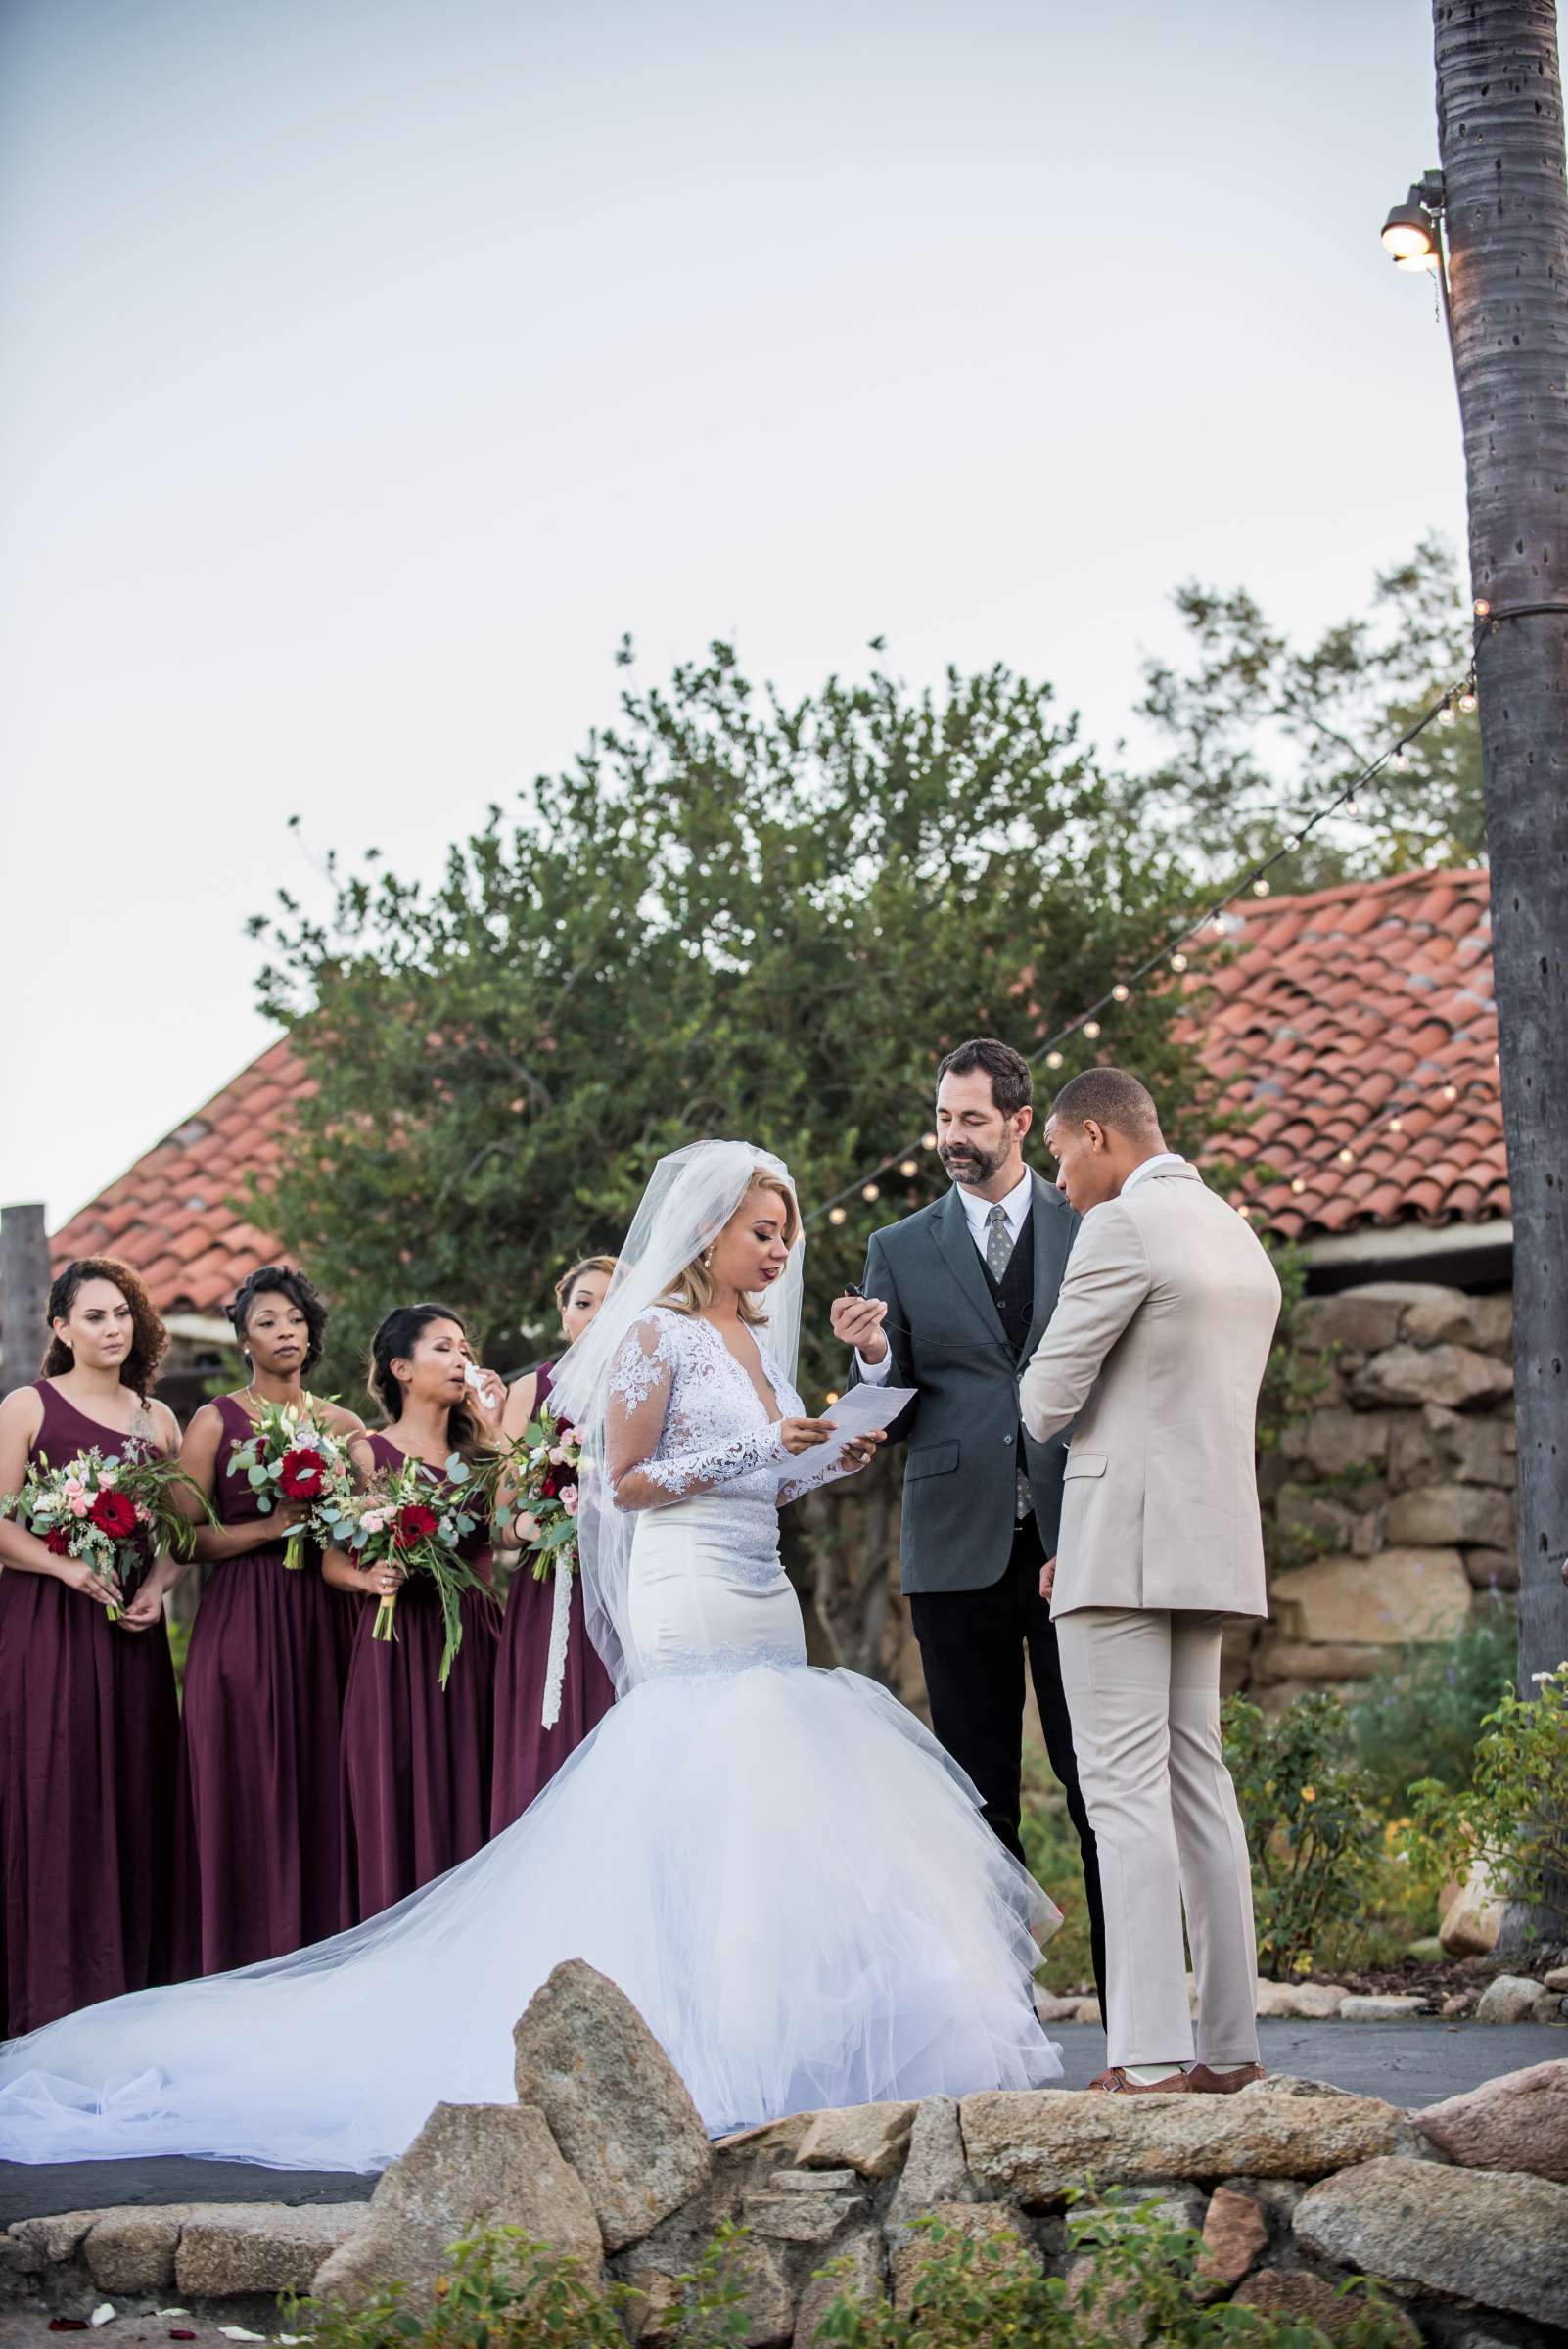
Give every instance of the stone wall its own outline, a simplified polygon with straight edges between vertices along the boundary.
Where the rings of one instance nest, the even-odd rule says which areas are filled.
[[[1260,1468],[1272,1557],[1270,1624],[1235,1642],[1229,1678],[1251,1686],[1271,1708],[1308,1687],[1333,1686],[1352,1696],[1408,1641],[1449,1639],[1489,1592],[1517,1588],[1514,1537],[1515,1435],[1512,1405],[1512,1299],[1507,1293],[1474,1296],[1432,1284],[1378,1282],[1300,1302],[1293,1318],[1295,1410]]]

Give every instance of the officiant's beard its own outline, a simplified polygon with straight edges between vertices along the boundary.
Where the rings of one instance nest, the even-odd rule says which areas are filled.
[[[939,1146],[939,1155],[945,1170],[954,1180],[975,1187],[984,1184],[1002,1168],[1006,1161],[1010,1145],[994,1151],[988,1151],[973,1143],[951,1144],[945,1142]]]

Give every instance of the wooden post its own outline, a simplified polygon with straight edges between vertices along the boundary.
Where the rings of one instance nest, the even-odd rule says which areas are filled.
[[[36,1378],[46,1344],[45,1315],[50,1279],[50,1265],[44,1207],[40,1204],[20,1204],[0,1209],[0,1398]]]

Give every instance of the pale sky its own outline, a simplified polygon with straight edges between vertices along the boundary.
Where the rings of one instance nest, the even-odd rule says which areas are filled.
[[[3,0],[0,15],[0,762],[5,852],[0,907],[0,1203],[43,1198],[56,1226],[265,1045],[244,920],[280,885],[323,897],[306,852],[379,845],[396,869],[434,870],[445,843],[614,713],[614,645],[630,629],[644,680],[731,634],[748,671],[797,689],[864,665],[873,634],[911,684],[999,659],[1050,679],[1103,746],[1127,731],[1144,656],[1176,643],[1169,591],[1185,576],[1246,586],[1302,632],[1346,614],[1431,526],[1463,544],[1463,488],[1453,392],[1428,282],[1396,273],[1376,241],[1384,211],[1436,157],[1429,0]]]

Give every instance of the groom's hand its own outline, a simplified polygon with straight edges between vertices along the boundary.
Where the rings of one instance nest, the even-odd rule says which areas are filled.
[[[833,1334],[842,1343],[857,1351],[866,1362],[875,1364],[884,1359],[888,1352],[888,1345],[882,1331],[888,1309],[884,1300],[844,1295],[832,1301],[830,1318]]]
[[[1058,1559],[1054,1555],[1044,1561],[1040,1570],[1039,1581],[1039,1596],[1044,1601],[1048,1601],[1052,1593]]]

